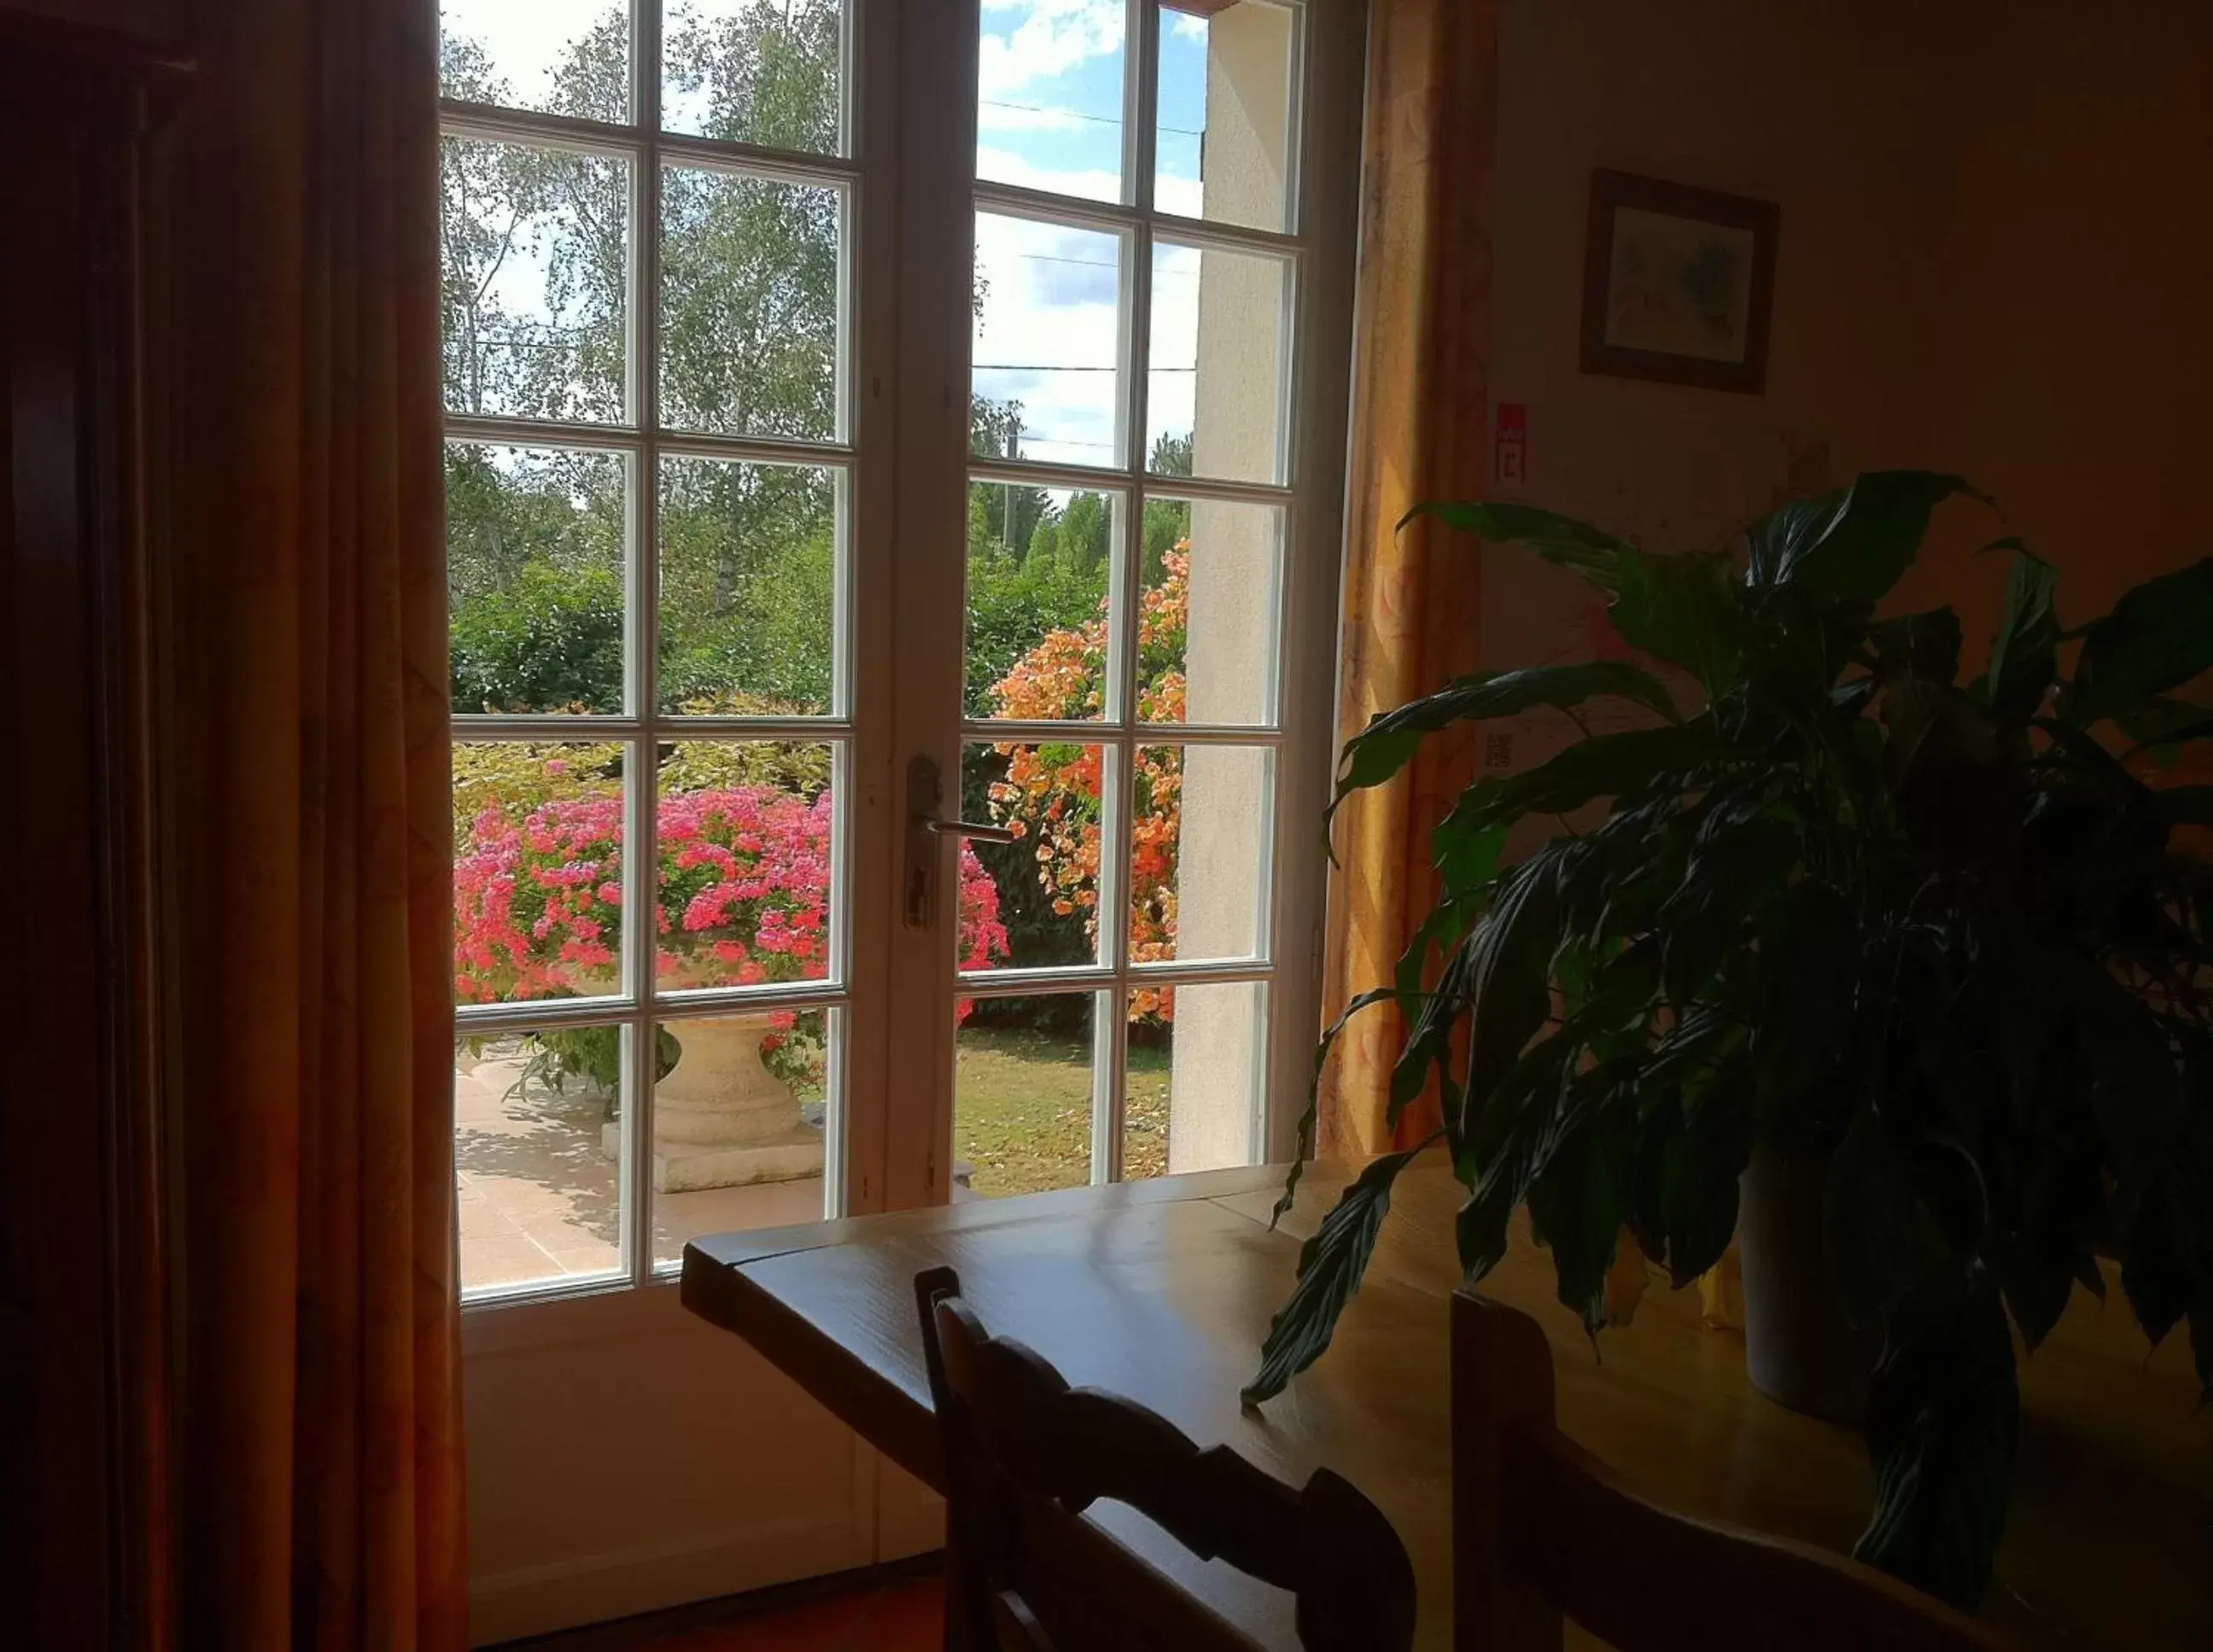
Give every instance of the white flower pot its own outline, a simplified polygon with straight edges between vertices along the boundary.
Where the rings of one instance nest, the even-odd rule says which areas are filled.
[[[680,1192],[792,1180],[821,1174],[824,1161],[823,1133],[805,1122],[793,1089],[765,1068],[759,1044],[774,1029],[768,1014],[675,1021],[667,1025],[681,1046],[677,1065],[655,1086],[653,1106],[653,1185],[658,1192]],[[619,1155],[621,1123],[613,1121],[603,1131],[603,1148],[612,1157]]]

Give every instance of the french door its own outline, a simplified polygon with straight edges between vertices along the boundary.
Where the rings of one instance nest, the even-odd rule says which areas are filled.
[[[1251,1161],[1285,1150],[1314,1030],[1344,412],[1362,7],[1307,0],[443,0],[443,242],[456,802],[456,1105],[481,1638],[878,1559],[899,1543],[875,1459],[742,1349],[683,1320],[665,1286],[692,1234]]]

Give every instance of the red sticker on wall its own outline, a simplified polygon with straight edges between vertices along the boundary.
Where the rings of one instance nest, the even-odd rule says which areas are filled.
[[[1495,479],[1501,484],[1519,484],[1527,480],[1527,410],[1526,403],[1500,403],[1495,425]]]

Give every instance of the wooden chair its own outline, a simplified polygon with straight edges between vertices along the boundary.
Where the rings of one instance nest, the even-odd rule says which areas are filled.
[[[1452,1448],[1455,1647],[1461,1652],[1512,1652],[1561,1647],[1564,1617],[1622,1652],[1758,1649],[1762,1652],[1955,1652],[2011,1645],[1999,1632],[1868,1566],[1817,1547],[1692,1519],[1644,1500],[1557,1427],[1551,1347],[1537,1322],[1510,1307],[1462,1289],[1452,1300]]]
[[[1078,1652],[1136,1648],[1252,1652],[1258,1643],[1082,1515],[1093,1503],[1107,1498],[1134,1507],[1203,1559],[1218,1559],[1295,1596],[1299,1643],[1312,1652],[1390,1652],[1411,1645],[1415,1620],[1415,1578],[1403,1545],[1378,1509],[1348,1483],[1325,1469],[1295,1490],[1222,1446],[1203,1450],[1166,1419],[1132,1401],[1100,1391],[1070,1387],[1050,1362],[1018,1342],[990,1335],[960,1296],[957,1274],[943,1267],[921,1274],[915,1283],[933,1399],[943,1441],[948,1502],[948,1646],[995,1646],[1005,1652]]]

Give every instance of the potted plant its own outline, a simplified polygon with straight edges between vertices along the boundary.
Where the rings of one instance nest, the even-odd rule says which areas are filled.
[[[1596,1333],[1617,1244],[1631,1241],[1682,1287],[1713,1266],[1745,1222],[1741,1179],[1759,1161],[1814,1167],[1822,1253],[1797,1286],[1881,1341],[1862,1417],[1877,1489],[1861,1557],[1971,1609],[1983,1595],[2005,1518],[2020,1417],[2012,1332],[2033,1350],[2078,1285],[2102,1297],[2109,1254],[2136,1317],[2155,1343],[2186,1318],[2200,1376],[2213,1390],[2213,1029],[2204,987],[2213,875],[2179,840],[2213,819],[2213,787],[2161,783],[2159,764],[2213,734],[2213,712],[2174,697],[2213,661],[2213,559],[2148,582],[2089,624],[2062,628],[2052,569],[2010,539],[2011,577],[1986,672],[1960,681],[1961,625],[1950,609],[1880,617],[1876,607],[1917,556],[1934,506],[1965,487],[1957,477],[1887,472],[1762,518],[1728,551],[1661,556],[1554,514],[1508,504],[1426,508],[1491,541],[1518,541],[1599,588],[1625,644],[1680,676],[1676,690],[1629,659],[1478,674],[1375,719],[1343,753],[1338,797],[1397,774],[1426,736],[1455,724],[1552,707],[1580,720],[1603,701],[1636,714],[1526,771],[1478,779],[1434,833],[1442,893],[1389,984],[1347,1009],[1395,1002],[1405,1027],[1390,1093],[1393,1121],[1434,1082],[1443,1104],[1440,1138],[1469,1195],[1456,1227],[1460,1259],[1473,1282],[1499,1262],[1517,1206],[1553,1254],[1560,1297]],[[1369,1164],[1308,1242],[1247,1399],[1263,1400],[1320,1355],[1363,1270],[1408,1151]],[[1575,824],[1516,857],[1507,848],[1518,823],[1567,817]]]
[[[750,987],[820,979],[829,972],[828,899],[834,817],[825,749],[702,741],[671,746],[659,768],[655,969],[665,990]],[[471,754],[476,766],[456,782],[462,852],[456,856],[455,988],[474,1002],[610,994],[619,991],[625,830],[619,747],[538,748],[519,745]],[[734,1003],[709,1015],[656,1027],[654,1185],[668,1192],[819,1173],[822,1151],[820,1130],[804,1124],[796,1086],[820,1079],[823,1058],[820,1017]],[[519,1084],[562,1090],[573,1078],[607,1097],[604,1149],[619,1155],[619,1031],[613,1026],[532,1029]],[[984,968],[1008,949],[995,887],[965,843],[960,860],[963,966]]]

